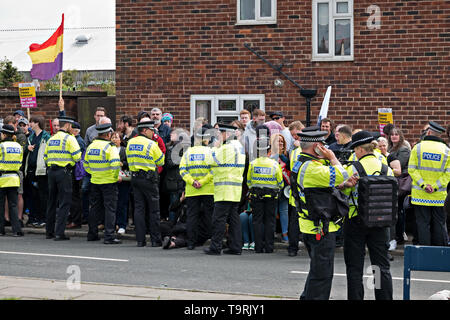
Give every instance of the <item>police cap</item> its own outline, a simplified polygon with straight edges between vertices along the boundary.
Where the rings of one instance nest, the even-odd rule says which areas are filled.
[[[211,131],[212,127],[208,126],[202,126],[202,127],[198,129],[195,133],[195,137],[198,138],[207,139],[211,138]]]
[[[59,116],[58,118],[59,122],[69,123],[73,124],[75,121],[75,119],[71,117],[65,116]]]
[[[307,131],[305,132],[303,131],[296,134],[300,137],[300,138],[302,142],[320,142],[325,143],[326,137],[328,133],[327,131]]]
[[[113,131],[111,123],[104,123],[106,124],[101,124],[96,126],[95,129],[97,130],[98,134],[102,134],[106,133],[111,132]]]
[[[371,133],[367,131],[362,131],[355,133],[352,137],[352,142],[350,146],[348,146],[352,149],[353,149],[358,146],[365,144],[367,144],[371,142],[375,139]]]
[[[440,125],[437,122],[433,121],[429,121],[429,128],[427,128],[435,132],[440,133],[445,133],[445,129]]]
[[[155,126],[154,128],[155,122],[151,120],[152,121],[147,121],[139,122],[137,125],[138,128],[148,128],[154,130],[156,130]]]
[[[217,125],[219,126],[219,130],[222,131],[233,131],[233,133],[236,129],[237,128],[231,125],[220,123]]]
[[[4,125],[3,125],[1,130],[0,131],[1,132],[7,134],[15,134],[15,131],[13,126],[11,125],[6,124]]]

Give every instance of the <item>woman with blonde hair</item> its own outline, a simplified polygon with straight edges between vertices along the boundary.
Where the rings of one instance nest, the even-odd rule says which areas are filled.
[[[287,145],[286,141],[284,137],[281,133],[275,133],[270,137],[271,143],[271,155],[270,157],[278,162],[281,168],[283,177],[283,186],[282,190],[286,187],[290,185],[289,179],[290,173],[289,167],[290,169],[289,157],[287,149]],[[278,200],[278,211],[279,215],[282,234],[282,242],[288,243],[288,229],[289,217],[288,210],[289,200],[282,191]]]

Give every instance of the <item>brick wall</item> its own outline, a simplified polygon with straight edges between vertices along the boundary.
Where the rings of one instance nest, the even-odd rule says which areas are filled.
[[[305,120],[305,99],[300,96],[297,88],[286,80],[283,88],[274,88],[273,81],[279,75],[244,47],[247,42],[275,65],[287,60],[290,64],[282,69],[305,88],[317,88],[319,94],[312,101],[312,121],[316,120],[327,86],[333,85],[329,114],[337,123],[348,123],[353,127],[377,131],[377,107],[392,107],[395,124],[405,131],[407,139],[414,140],[427,120],[436,120],[443,124],[450,123],[449,60],[449,29],[450,1],[432,1],[382,0],[375,2],[381,9],[381,29],[369,30],[366,25],[369,15],[366,10],[374,1],[354,0],[354,62],[311,62],[311,36],[312,30],[311,1],[278,0],[277,25],[236,26],[236,0],[168,1],[116,0],[116,38],[117,42],[116,77],[117,117],[126,114],[135,116],[138,111],[156,106],[174,115],[174,125],[188,128],[190,121],[190,94],[265,94],[266,111],[282,109],[288,120]]]
[[[58,100],[59,102],[59,92],[37,92],[37,108],[30,109],[30,115],[40,115],[44,116],[46,125],[44,129],[48,131],[50,130],[49,121],[57,117],[59,113]],[[22,110],[27,117],[27,111],[25,108],[21,108],[19,94],[16,87],[8,91],[0,91],[0,118],[4,119],[6,116],[11,115],[17,110]],[[66,115],[78,119],[78,97],[102,97],[106,96],[106,92],[63,92],[63,97],[65,104]],[[82,127],[85,124],[81,123]]]

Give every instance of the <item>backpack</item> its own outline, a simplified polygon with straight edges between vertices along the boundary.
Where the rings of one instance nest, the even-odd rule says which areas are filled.
[[[369,228],[376,227],[389,227],[395,225],[398,207],[398,180],[393,176],[387,176],[388,168],[385,164],[382,164],[381,172],[377,171],[381,175],[374,175],[368,176],[364,168],[360,162],[354,162],[353,165],[356,169],[360,177],[358,183],[358,198],[356,210],[364,225]],[[354,203],[353,195],[352,193],[352,199]]]

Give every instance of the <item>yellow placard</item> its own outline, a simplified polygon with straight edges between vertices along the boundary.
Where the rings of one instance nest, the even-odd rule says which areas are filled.
[[[393,119],[392,110],[391,108],[379,108],[378,111],[378,120],[379,124],[384,124],[393,123]]]

